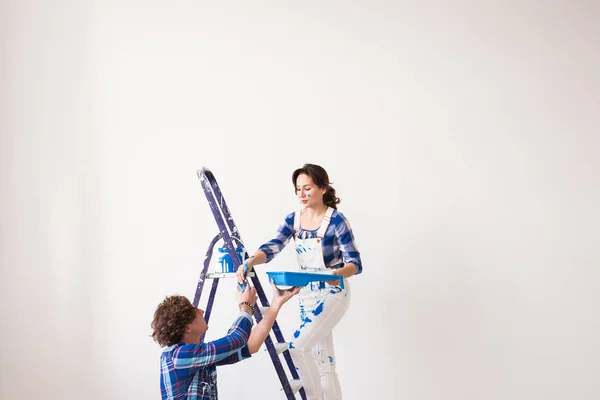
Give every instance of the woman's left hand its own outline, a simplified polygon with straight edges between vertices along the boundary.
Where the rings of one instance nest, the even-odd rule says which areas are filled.
[[[333,280],[327,281],[325,282],[329,284],[329,285],[336,286],[340,286],[341,282],[337,279]],[[337,272],[339,271],[334,271],[330,274],[335,275],[341,275]]]

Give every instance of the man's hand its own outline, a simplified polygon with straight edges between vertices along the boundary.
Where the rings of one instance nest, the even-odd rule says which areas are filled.
[[[273,298],[270,304],[279,308],[294,296],[298,294],[300,290],[300,287],[293,287],[290,289],[284,290],[278,289],[272,281],[273,293]]]
[[[253,307],[256,302],[258,297],[256,293],[256,289],[248,284],[245,291],[240,295],[240,302],[244,302],[245,301],[249,303],[250,303]]]

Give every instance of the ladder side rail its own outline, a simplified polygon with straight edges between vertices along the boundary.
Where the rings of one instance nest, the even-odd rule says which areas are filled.
[[[288,400],[296,399],[292,389],[290,384],[289,379],[285,371],[277,353],[272,340],[270,336],[267,336],[265,342],[269,354],[278,376],[284,392]]]
[[[293,379],[299,379],[299,376],[290,354],[289,350],[282,353],[289,369]],[[302,400],[307,400],[306,394],[304,388],[300,388],[302,389],[298,390]]]
[[[228,253],[236,268],[240,265],[238,258],[234,248],[228,228],[225,222],[216,198],[211,186],[205,174],[205,169],[198,172],[198,176],[204,190],[208,202],[222,237],[228,250]],[[237,237],[238,241],[239,237]]]
[[[265,344],[268,352],[287,398],[290,400],[295,399],[295,397],[289,381],[282,364],[278,354],[275,348],[273,341],[269,334],[265,340]],[[258,325],[263,317],[258,304],[254,304],[254,316]],[[258,293],[259,291],[262,292],[262,288],[259,282],[259,287],[256,287]],[[252,283],[255,283],[254,279]]]
[[[213,252],[214,247],[217,241],[221,239],[221,235],[219,232],[212,240],[209,245],[204,261],[204,266],[199,278],[194,298],[193,303],[194,307],[198,307],[203,288],[208,270],[208,269]]]
[[[266,296],[259,279],[255,273],[255,276],[251,278],[254,286],[256,288],[257,294],[262,303],[264,307],[268,307],[269,303]],[[283,353],[284,358],[289,369],[293,379],[300,379],[290,354],[288,350]],[[285,340],[276,320],[273,325],[272,330],[278,343],[282,343],[286,341]],[[300,391],[301,397],[304,400],[306,400],[306,395],[303,387]],[[259,306],[255,305],[255,315]]]
[[[215,296],[217,289],[219,281],[219,279],[217,278],[213,280],[213,281],[207,305],[205,311],[204,318],[207,324],[209,322],[211,314]],[[204,339],[205,334],[203,334],[201,338],[201,343]]]
[[[203,167],[201,173],[205,178],[209,182],[220,209],[233,237],[236,237],[241,243],[241,238],[239,232],[236,225],[234,221],[230,210],[221,191],[216,179],[213,173],[207,168]]]

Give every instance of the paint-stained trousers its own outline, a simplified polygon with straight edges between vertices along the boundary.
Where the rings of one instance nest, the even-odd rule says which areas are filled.
[[[335,366],[335,359],[332,334],[332,330],[341,319],[347,310],[350,300],[350,288],[347,280],[344,280],[344,291],[340,287],[314,282],[304,287],[298,295],[300,310],[301,324],[294,334],[290,347],[290,352],[299,374],[308,400],[342,400],[341,389]]]

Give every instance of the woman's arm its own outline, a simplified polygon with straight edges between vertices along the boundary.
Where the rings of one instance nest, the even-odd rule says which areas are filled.
[[[267,260],[267,256],[264,251],[258,250],[254,253],[254,255],[250,257],[247,261],[249,266],[249,270],[250,270],[256,265],[265,264]]]
[[[343,267],[337,269],[331,272],[332,274],[342,276],[348,278],[362,272],[362,262],[349,221],[339,212],[336,217],[334,233],[336,243],[342,255]],[[332,285],[339,285],[339,281],[335,280],[327,282]]]
[[[358,267],[353,263],[349,263],[344,265],[344,267],[337,269],[332,272],[335,275],[343,276],[344,278],[348,278],[356,274],[358,270]]]
[[[292,297],[299,293],[300,289],[301,288],[297,287],[287,290],[282,290],[277,288],[274,283],[272,283],[273,293],[273,298],[269,308],[262,316],[261,320],[252,331],[248,340],[248,349],[251,354],[255,354],[260,348],[268,336],[273,326],[281,307]]]
[[[254,266],[266,263],[270,261],[285,248],[294,234],[293,224],[295,212],[291,212],[286,218],[283,223],[279,226],[275,237],[268,242],[260,246],[254,255],[241,264],[236,273],[239,283],[243,283],[245,278],[244,271],[245,264],[247,264],[246,274],[252,270]]]
[[[340,212],[338,216],[340,219],[336,226],[334,231],[337,244],[342,254],[342,258],[344,265],[342,268],[336,270],[336,274],[348,278],[354,275],[362,272],[362,263],[359,251],[349,222]]]

